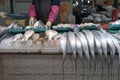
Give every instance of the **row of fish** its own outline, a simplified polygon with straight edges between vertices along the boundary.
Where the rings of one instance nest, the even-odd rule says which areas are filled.
[[[36,33],[32,30],[29,30],[24,33],[25,34],[20,33],[13,36],[14,35],[10,35],[6,36],[2,41],[1,39],[0,46],[2,48],[4,48],[7,49],[5,48],[10,49],[29,49],[33,48],[34,49],[38,48],[39,49],[42,44],[44,40],[44,34],[40,33]]]
[[[33,24],[35,25],[29,26],[24,27],[26,28],[26,29],[33,28],[41,28],[45,27],[45,25],[42,21],[38,20],[40,21],[37,21]],[[13,22],[6,28],[9,29],[22,29],[23,27],[24,26],[19,25],[17,22]]]
[[[94,53],[98,53],[99,57],[100,55],[101,65],[102,63],[102,66],[104,61],[108,63],[108,66],[113,65],[114,60],[115,56],[115,53],[118,53],[119,57],[119,62],[118,66],[120,69],[120,47],[119,42],[120,38],[118,34],[114,35],[112,35],[101,28],[101,30],[97,31],[99,30],[88,31],[90,30],[84,30],[81,32],[70,32],[62,34],[57,34],[53,36],[50,39],[54,38],[55,36],[59,35],[60,38],[58,38],[60,41],[61,46],[63,53],[63,60],[62,65],[64,65],[64,63],[67,53],[67,46],[68,42],[70,43],[70,47],[71,47],[75,63],[76,73],[77,75],[77,64],[76,60],[77,54],[78,52],[78,55],[83,62],[83,55],[85,55],[89,64],[90,68],[91,66],[91,61],[95,62],[94,63],[94,67],[96,68],[96,54]],[[108,51],[110,54],[110,59],[108,56]],[[90,54],[92,57],[92,59],[90,59]],[[64,73],[64,69],[63,67],[63,71]],[[96,70],[95,68],[94,71]]]
[[[62,24],[62,23],[52,27],[55,28],[55,29],[60,27],[67,28],[72,28],[72,29],[77,26],[80,28],[82,28],[88,26],[86,27],[90,26],[89,27],[93,26],[97,26],[96,27],[100,25],[101,24],[96,24],[89,22],[91,23],[87,23],[75,24]]]

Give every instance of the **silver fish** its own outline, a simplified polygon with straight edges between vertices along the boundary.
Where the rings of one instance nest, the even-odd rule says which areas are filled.
[[[79,38],[76,36],[76,46],[79,57],[82,59],[83,57],[82,45]]]
[[[90,49],[90,51],[92,55],[94,62],[95,60],[95,56],[94,43],[94,37],[91,31],[87,30],[86,30],[81,31],[85,34],[87,40],[89,45],[88,45]]]
[[[74,58],[76,71],[76,76],[77,74],[77,68],[76,55],[76,51],[77,53],[76,48],[75,35],[73,32],[68,32],[68,39],[70,43],[70,47],[71,46]],[[77,75],[76,78],[77,80]]]
[[[67,51],[66,52],[67,48],[66,50],[67,46],[67,33],[63,33],[65,34],[61,35],[60,40],[61,47],[63,52],[63,58],[62,62],[63,74],[63,80],[64,80],[64,62],[66,57]]]
[[[111,35],[111,37],[116,48],[117,52],[119,56],[119,61],[118,74],[118,80],[119,80],[119,75],[120,63],[120,45],[118,40]],[[112,64],[111,67],[113,66]],[[113,56],[115,56],[114,54]],[[111,76],[111,78],[112,78],[112,77]]]
[[[97,35],[101,37],[98,37],[102,44],[102,49],[104,54],[107,60],[108,57],[107,52],[107,44],[106,39],[104,35],[104,34],[99,31],[95,31],[97,30],[93,31],[97,33],[95,34],[99,34]]]
[[[90,58],[88,45],[87,40],[83,33],[79,32],[78,32],[76,33],[75,33],[80,40],[82,45],[83,52],[84,52],[86,57],[87,57],[88,62],[90,62]]]
[[[102,54],[103,56],[102,44],[99,38],[100,36],[99,37],[95,31],[93,31],[95,41],[95,45],[98,53],[99,54],[102,67],[102,80],[103,80],[103,59]],[[92,78],[92,80],[93,80],[93,79]]]
[[[108,45],[110,49],[110,51],[112,58],[111,62],[113,63],[113,62],[115,55],[115,49],[114,40],[110,39],[113,38],[112,35],[111,35],[105,31],[106,30],[101,29],[101,33],[102,31],[106,39]]]
[[[76,44],[77,52],[82,62],[83,70],[83,76],[82,80],[84,80],[84,65],[83,58],[83,54],[82,45],[79,38],[76,36]]]
[[[82,46],[83,52],[84,52],[86,57],[89,64],[89,73],[87,79],[89,78],[90,73],[91,69],[90,58],[88,45],[87,40],[84,34],[80,32],[77,32],[75,33],[78,38],[80,39]]]
[[[111,58],[110,63],[109,65],[108,63],[108,80],[109,80],[109,69],[111,65],[111,69],[114,61],[115,53],[115,43],[117,43],[113,40],[114,39],[111,34],[110,34],[103,29],[101,29],[101,32],[103,32],[106,38],[108,45],[110,49]],[[111,76],[112,74],[112,69],[111,71]],[[112,77],[111,78],[112,80]],[[111,38],[112,38],[112,39],[111,39]]]
[[[44,26],[44,23],[43,22],[39,20],[40,21],[35,22],[34,26],[32,27],[35,28],[39,28],[40,26],[40,28]]]
[[[38,28],[40,24],[40,21],[36,21],[34,25],[33,24],[33,28]]]
[[[84,33],[88,42],[88,46],[90,50],[90,52],[92,56],[94,64],[94,69],[93,78],[96,70],[96,64],[95,55],[95,51],[94,47],[95,49],[94,44],[94,37],[92,32],[88,30],[83,30],[82,32]]]
[[[117,39],[120,40],[120,34],[118,33],[112,35]]]

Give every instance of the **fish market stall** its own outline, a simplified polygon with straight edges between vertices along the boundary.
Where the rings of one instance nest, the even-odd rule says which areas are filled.
[[[94,80],[99,79],[97,80],[112,79],[119,80],[120,52],[119,47],[120,49],[119,40],[120,40],[119,31],[114,34],[112,34],[109,32],[100,27],[100,24],[89,23],[79,24],[59,24],[55,26],[51,29],[45,26],[41,21],[38,21],[32,26],[23,27],[18,24],[15,22],[11,23],[8,27],[5,27],[1,28],[1,32],[5,34],[0,38],[0,54],[1,52],[0,60],[1,72],[4,73],[2,77],[4,79],[10,79],[8,78],[15,79],[24,79],[20,77],[24,75],[25,79],[30,79],[30,80],[39,78],[42,80],[51,79],[55,80],[55,79],[59,80],[66,79],[73,80],[78,79],[87,80],[91,79]],[[113,26],[112,27],[116,25],[120,25],[119,21],[117,21],[109,24]],[[8,70],[7,67],[11,67]],[[69,53],[70,59],[68,56]],[[7,77],[5,76],[9,76],[9,78]],[[27,66],[27,68],[24,67]],[[10,54],[13,53],[15,54]],[[115,75],[114,77],[112,76]]]

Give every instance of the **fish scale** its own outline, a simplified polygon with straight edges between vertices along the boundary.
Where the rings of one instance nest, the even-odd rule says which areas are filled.
[[[101,32],[103,32],[106,38],[107,43],[110,48],[110,52],[112,57],[112,62],[113,62],[115,54],[115,49],[114,40],[110,39],[113,38],[113,37],[104,30],[101,30]]]

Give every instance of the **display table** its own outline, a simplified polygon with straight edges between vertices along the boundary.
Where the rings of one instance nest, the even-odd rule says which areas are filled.
[[[62,59],[62,55],[63,55],[62,51],[60,47],[60,45],[54,46],[50,46],[40,45],[42,46],[35,49],[30,48],[25,49],[24,47],[20,49],[14,49],[0,48],[0,80],[38,80],[36,79],[43,80],[63,80]],[[64,76],[65,80],[75,80],[76,78],[75,66],[72,54],[68,55],[67,54],[66,58],[64,66],[65,73]],[[93,80],[101,80],[101,75],[103,74],[104,79],[108,79],[108,68],[105,64],[103,65],[104,71],[102,74],[101,70],[102,66],[100,61],[99,56],[96,56],[96,69],[97,69],[95,73],[94,78]],[[77,59],[78,75],[78,79],[82,80],[83,76],[84,76],[85,80],[87,80],[87,78],[89,74],[89,69],[88,67],[89,65],[85,57],[84,58],[84,75],[83,72],[83,68],[82,63],[79,58]],[[115,80],[117,80],[118,66],[118,60],[117,55],[114,62],[114,64],[115,64],[112,69],[113,71],[113,75],[109,77]],[[90,77],[91,79],[93,76],[93,71],[94,69],[92,59],[91,61],[91,65],[92,65]],[[68,44],[67,52],[68,54],[71,53],[72,53],[70,48]]]

